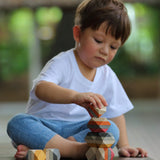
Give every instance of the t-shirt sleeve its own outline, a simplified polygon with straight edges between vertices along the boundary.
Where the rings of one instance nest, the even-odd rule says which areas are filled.
[[[102,116],[104,116],[108,118],[112,118],[117,117],[127,112],[132,109],[133,109],[133,106],[127,95],[118,78],[115,73],[114,73],[110,67],[108,67],[108,75],[107,75],[109,79],[107,82],[107,91],[105,96],[108,104],[107,108],[107,112]]]
[[[62,63],[64,63],[57,60],[55,60],[54,58],[50,60],[44,67],[39,75],[34,81],[34,83],[39,83],[37,82],[44,80],[42,81],[47,81],[52,82],[58,84],[60,83],[63,78],[63,68],[66,68],[62,66]]]
[[[38,76],[33,82],[33,86],[30,93],[33,99],[34,98],[38,98],[35,95],[35,88],[37,84],[41,81],[45,81],[52,82],[59,85],[62,81],[64,78],[64,73],[66,68],[64,63],[62,62],[64,61],[57,58],[52,58],[44,67]]]

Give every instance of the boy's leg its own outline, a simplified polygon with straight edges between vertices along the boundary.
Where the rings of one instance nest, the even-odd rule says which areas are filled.
[[[86,157],[85,156],[85,154],[88,149],[88,145],[86,143],[82,143],[76,142],[74,138],[73,137],[69,140],[65,139],[58,135],[56,135],[47,143],[45,148],[55,148],[59,149],[61,156],[61,157],[72,158],[77,159]],[[29,149],[29,148],[23,145],[19,145],[17,148],[17,151],[15,157],[18,158],[22,158],[26,157],[27,153]]]
[[[7,130],[8,134],[14,142],[18,145],[22,144],[27,147],[31,149],[35,149],[54,148],[58,148],[60,151],[62,157],[80,158],[84,157],[86,150],[87,152],[88,147],[86,143],[82,143],[68,140],[62,137],[56,133],[52,130],[48,128],[41,122],[39,118],[29,115],[24,114],[20,114],[15,117],[8,123],[8,127]],[[21,151],[16,153],[23,153],[23,150],[20,150]]]
[[[56,133],[44,125],[42,121],[38,118],[34,116],[25,114],[19,114],[11,119],[8,124],[7,128],[7,132],[10,138],[15,142],[17,146],[21,144],[25,145],[26,146],[31,149],[44,149],[46,144],[52,137],[56,135]]]
[[[85,153],[86,153],[88,149],[88,145],[86,143],[82,143],[75,141],[73,140],[75,139],[70,139],[71,137],[67,139],[64,138],[59,135],[56,135],[47,143],[45,148],[55,148],[59,149],[60,153],[62,157],[66,157],[66,158],[68,157],[76,159],[83,158],[85,157]]]
[[[114,148],[117,144],[119,140],[119,136],[120,132],[119,134],[119,129],[115,123],[110,120],[108,121],[112,124],[111,125],[107,131],[108,133],[112,133],[113,137],[115,138],[115,142],[112,146],[111,148]]]

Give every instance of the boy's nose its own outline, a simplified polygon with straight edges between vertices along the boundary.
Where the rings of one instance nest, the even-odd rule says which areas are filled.
[[[102,54],[107,55],[109,54],[109,47],[107,46],[103,46],[100,51],[101,51]]]

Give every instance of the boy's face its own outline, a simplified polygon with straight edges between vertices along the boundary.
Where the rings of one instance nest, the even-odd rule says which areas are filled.
[[[114,37],[113,38],[109,32],[106,35],[106,23],[103,23],[99,28],[98,30],[94,30],[90,28],[85,29],[83,32],[80,31],[78,40],[79,44],[77,47],[77,51],[80,58],[82,62],[91,68],[96,68],[106,64],[110,63],[115,56],[117,52],[117,51],[121,45],[121,41],[120,39],[116,40]]]

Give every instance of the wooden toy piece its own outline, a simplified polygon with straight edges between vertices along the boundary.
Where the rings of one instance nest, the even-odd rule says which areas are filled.
[[[90,147],[86,153],[86,156],[87,160],[96,160],[96,156],[97,148],[95,147]]]
[[[111,133],[99,132],[90,132],[86,135],[85,140],[88,144],[89,146],[94,147],[103,148],[107,148],[105,147],[109,148],[114,144],[115,140],[112,134]]]
[[[60,160],[60,153],[58,149],[46,149],[46,160]]]
[[[60,154],[58,149],[45,149],[43,150],[29,150],[28,155],[28,160],[60,160]]]
[[[110,148],[98,148],[96,154],[96,159],[99,160],[113,160],[114,156],[114,153],[112,149]]]
[[[97,118],[104,114],[106,111],[106,107],[105,106],[100,109],[100,108],[92,106],[94,105],[89,105],[91,106],[88,108],[88,111],[91,117],[97,117]]]
[[[91,119],[88,123],[88,125],[87,125],[89,129],[93,132],[106,132],[111,124],[110,123],[107,119],[107,118],[102,117],[98,118],[95,117],[91,118]]]
[[[46,160],[46,150],[29,150],[28,155],[28,160]]]

